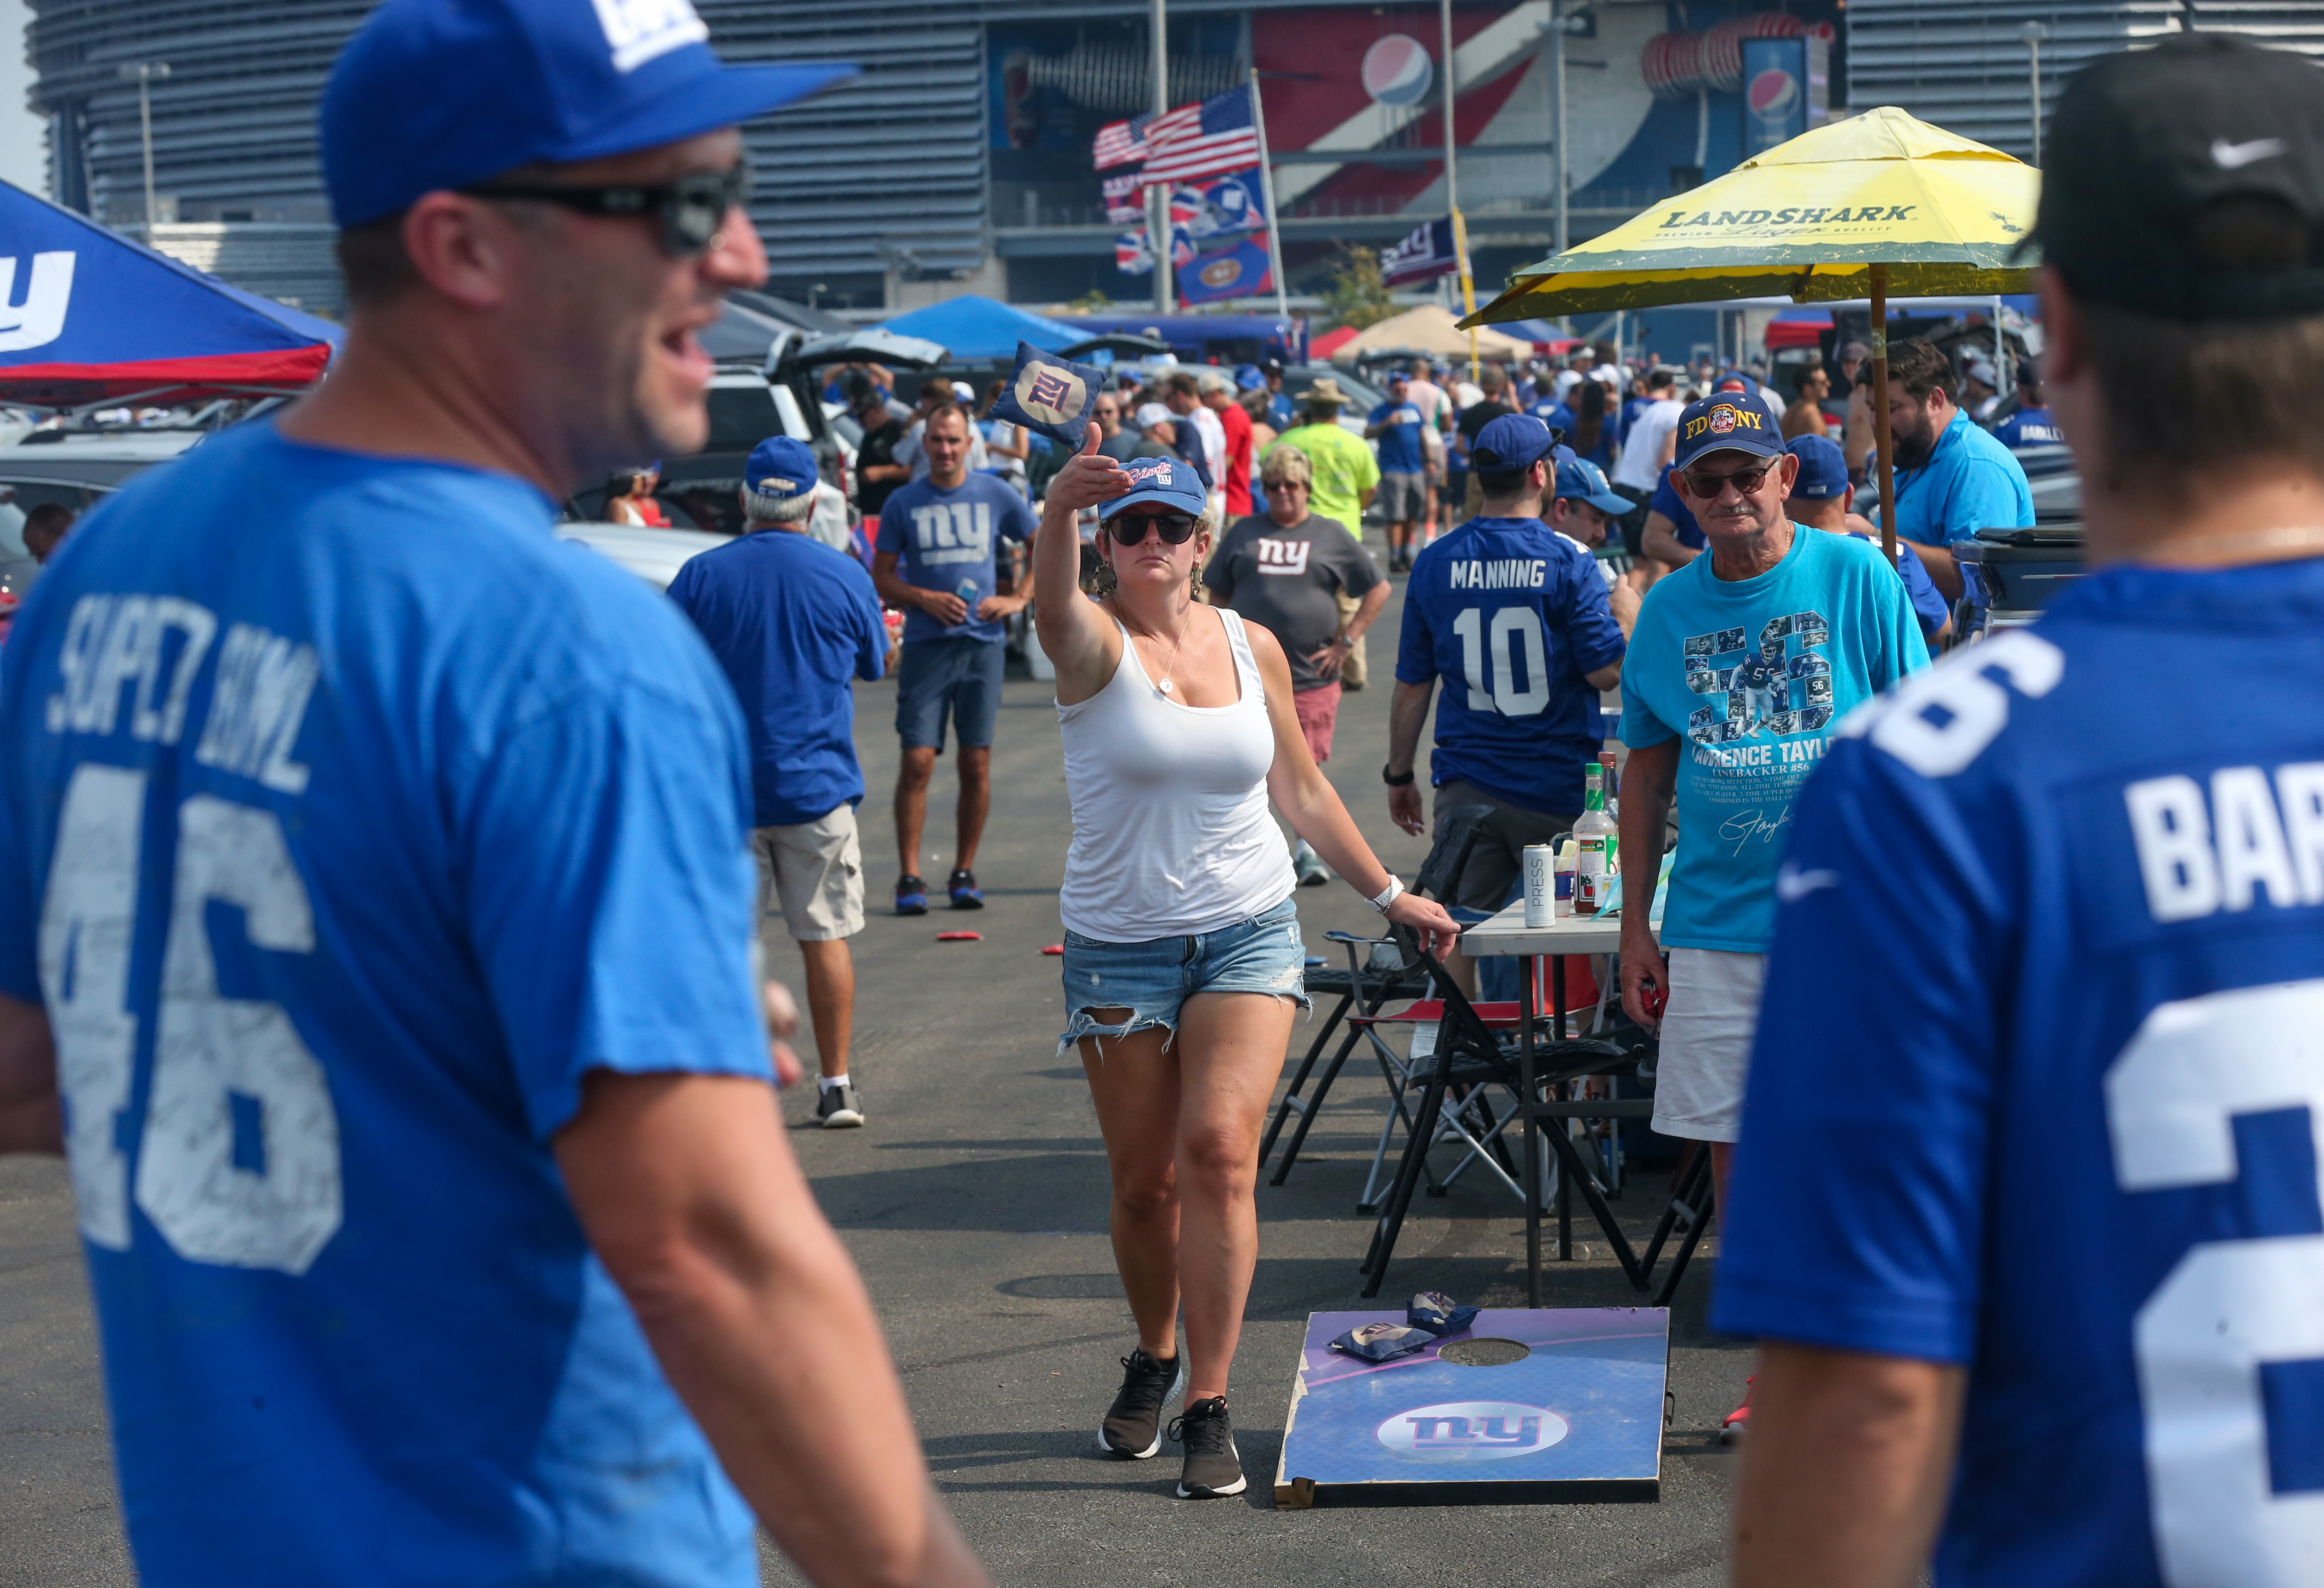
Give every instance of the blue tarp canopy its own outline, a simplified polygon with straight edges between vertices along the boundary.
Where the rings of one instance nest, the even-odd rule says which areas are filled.
[[[240,290],[10,184],[0,180],[0,402],[58,408],[109,401],[171,403],[198,397],[306,387],[323,374],[342,336],[337,327],[294,309]]]
[[[1012,361],[1020,340],[1051,353],[1088,337],[1081,328],[1036,315],[981,295],[967,294],[910,311],[881,323],[884,329],[930,340],[945,346],[954,360],[967,364]]]
[[[1065,321],[1084,337],[1111,331],[1150,336],[1169,343],[1179,358],[1199,362],[1212,355],[1214,343],[1256,342],[1291,363],[1305,359],[1307,351],[1304,323],[1296,316],[1288,319],[1271,314],[1157,314],[1151,311],[1113,311],[1074,315]]]

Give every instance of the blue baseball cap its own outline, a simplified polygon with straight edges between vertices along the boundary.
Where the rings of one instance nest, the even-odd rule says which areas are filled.
[[[1508,474],[1526,469],[1557,446],[1557,435],[1540,419],[1526,414],[1504,414],[1490,420],[1480,429],[1471,447],[1471,466],[1480,474]]]
[[[1673,466],[1683,472],[1699,457],[1719,450],[1738,450],[1761,457],[1779,457],[1785,448],[1766,411],[1751,395],[1717,392],[1687,407],[1681,415]]]
[[[1561,458],[1556,465],[1553,499],[1579,499],[1609,514],[1619,515],[1630,512],[1634,503],[1612,492],[1604,472],[1594,463],[1576,458]]]
[[[1200,516],[1207,509],[1207,494],[1200,478],[1189,465],[1176,458],[1135,458],[1122,466],[1132,480],[1132,488],[1128,494],[1101,504],[1097,510],[1100,519],[1108,519],[1130,505],[1155,502]]]
[[[777,436],[763,440],[750,453],[743,479],[746,488],[754,494],[777,498],[793,498],[813,490],[819,477],[815,457],[806,443],[787,436]]]
[[[706,28],[687,0],[383,0],[340,53],[326,85],[318,116],[321,158],[335,223],[346,229],[394,215],[429,191],[466,188],[530,163],[576,162],[658,146],[753,119],[857,72],[853,63],[815,62],[724,66],[708,46]]]
[[[1246,392],[1264,388],[1267,376],[1254,365],[1246,364],[1238,367],[1235,377],[1238,389]]]
[[[1821,501],[1844,496],[1850,485],[1845,457],[1840,447],[1827,437],[1810,434],[1794,439],[1785,449],[1799,460],[1798,472],[1790,492],[1791,496]]]

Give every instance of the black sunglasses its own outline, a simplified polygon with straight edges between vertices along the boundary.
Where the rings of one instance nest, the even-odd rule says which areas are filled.
[[[1197,516],[1185,513],[1134,516],[1120,514],[1106,521],[1104,526],[1118,544],[1126,548],[1143,544],[1149,528],[1157,530],[1165,542],[1171,545],[1183,544],[1193,537],[1199,522]]]
[[[727,214],[749,195],[752,176],[747,160],[724,171],[688,173],[666,183],[591,186],[487,184],[460,190],[475,198],[542,200],[586,214],[606,217],[652,216],[657,221],[662,250],[674,259],[699,255],[712,245]]]
[[[1734,485],[1741,494],[1748,496],[1760,488],[1766,477],[1777,466],[1772,462],[1765,466],[1742,469],[1722,475],[1707,475],[1686,471],[1679,471],[1689,494],[1699,500],[1715,501],[1729,483]]]

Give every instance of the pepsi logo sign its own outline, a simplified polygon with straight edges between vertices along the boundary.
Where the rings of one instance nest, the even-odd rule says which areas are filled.
[[[1360,81],[1367,93],[1375,102],[1394,106],[1411,106],[1425,96],[1433,80],[1433,61],[1425,47],[1408,35],[1397,33],[1381,37],[1367,50],[1360,65]]]
[[[1761,70],[1752,78],[1746,89],[1746,101],[1750,114],[1760,120],[1773,122],[1783,120],[1790,115],[1800,95],[1800,83],[1793,73],[1781,68],[1771,67]]]
[[[1396,1413],[1377,1426],[1374,1437],[1388,1450],[1414,1460],[1434,1463],[1460,1463],[1503,1459],[1532,1454],[1562,1442],[1571,1430],[1568,1419],[1547,1408],[1516,1402],[1463,1402],[1431,1405]]]

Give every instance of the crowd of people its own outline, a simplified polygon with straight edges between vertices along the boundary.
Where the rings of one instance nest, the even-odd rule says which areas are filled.
[[[0,1150],[66,1153],[98,1318],[130,1545],[152,1581],[756,1582],[755,1522],[816,1583],[977,1585],[987,1579],[932,1486],[868,1294],[788,1145],[774,1087],[801,1078],[772,957],[799,944],[825,1127],[860,1127],[849,939],[866,925],[853,687],[896,674],[898,912],[923,913],[927,789],[948,742],[960,781],[945,902],[973,910],[1007,628],[1023,614],[1054,678],[1068,802],[1059,1053],[1080,1057],[1108,1157],[1111,1237],[1136,1333],[1096,1437],[1126,1461],[1180,1441],[1179,1499],[1241,1492],[1231,1373],[1258,1251],[1256,1141],[1305,991],[1297,890],[1337,877],[1467,985],[1461,928],[1514,896],[1526,849],[1571,831],[1604,741],[1619,738],[1621,872],[1649,883],[1675,830],[1665,909],[1622,912],[1621,1006],[1656,1042],[1655,1127],[1706,1144],[1724,1233],[1712,1321],[1757,1341],[1731,1571],[1750,1587],[1941,1582],[2293,1586],[2315,1569],[2318,1145],[2324,1125],[2324,742],[2316,725],[2324,526],[2324,98],[2302,60],[2200,32],[2085,67],[2058,102],[2039,217],[2047,366],[2013,377],[1914,341],[1891,350],[1895,565],[1865,515],[1860,350],[1783,400],[1748,371],[1624,370],[1595,349],[1532,370],[1407,368],[1357,422],[1334,380],[1286,399],[1278,371],[1149,370],[1102,394],[1074,451],[931,381],[910,407],[850,371],[863,534],[834,542],[814,454],[780,436],[751,453],[739,496],[747,532],[686,564],[665,599],[611,564],[556,548],[553,504],[598,479],[623,522],[651,527],[649,457],[701,447],[708,365],[691,341],[725,293],[765,280],[736,125],[809,96],[846,68],[724,66],[696,30],[649,40],[584,0],[385,0],[334,68],[319,130],[351,311],[340,365],[312,395],[126,487],[58,546],[0,665]],[[2041,621],[1932,660],[1968,534],[2032,517],[2014,447],[2064,437],[2082,466],[2090,569]],[[1401,577],[1385,806],[1414,835],[1454,809],[1485,808],[1471,858],[1441,899],[1419,899],[1370,848],[1321,767]],[[1374,504],[1388,523],[1385,568],[1361,544]]]

